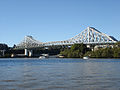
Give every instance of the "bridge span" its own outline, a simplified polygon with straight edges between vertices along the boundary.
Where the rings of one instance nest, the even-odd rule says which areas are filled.
[[[91,45],[104,45],[108,44],[110,45],[116,43],[117,41],[114,37],[110,36],[108,36],[108,35],[101,32],[93,27],[87,27],[87,28],[77,35],[67,40],[59,41],[45,42],[41,42],[36,40],[31,36],[25,36],[24,40],[18,44],[16,46],[14,49],[25,49],[25,54],[26,56],[28,51],[26,50],[29,49],[29,51],[30,55],[32,55],[32,50],[30,50],[31,49],[41,47],[58,46],[56,45],[60,46],[59,45],[61,46],[66,45],[81,44],[80,43],[86,44],[89,48]]]

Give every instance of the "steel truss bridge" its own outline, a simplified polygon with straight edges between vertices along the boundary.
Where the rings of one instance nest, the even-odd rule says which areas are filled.
[[[59,41],[45,42],[41,42],[36,40],[31,36],[25,36],[24,40],[17,45],[16,45],[15,49],[26,49],[30,48],[43,47],[51,46],[56,45],[66,45],[79,44],[81,43],[89,45],[94,45],[92,44],[96,45],[111,44],[113,44],[117,42],[117,41],[114,37],[110,36],[107,35],[92,27],[87,27],[87,29],[86,29],[79,34],[67,40]]]

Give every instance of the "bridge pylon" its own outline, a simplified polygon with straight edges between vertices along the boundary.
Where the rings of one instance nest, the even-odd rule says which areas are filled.
[[[27,56],[31,57],[33,54],[33,50],[24,49],[24,55]]]
[[[28,50],[26,49],[24,49],[24,55],[27,56],[28,56]]]

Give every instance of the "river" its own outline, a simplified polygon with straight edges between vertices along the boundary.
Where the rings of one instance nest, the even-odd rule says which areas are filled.
[[[2,59],[1,57],[0,62],[0,90],[120,90],[120,59],[92,59],[88,60],[78,59],[67,59],[51,58],[40,60],[41,59],[29,58],[30,59],[26,58],[22,59],[18,58],[10,58]]]

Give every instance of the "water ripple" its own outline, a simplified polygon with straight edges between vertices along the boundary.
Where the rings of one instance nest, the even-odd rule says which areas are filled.
[[[89,60],[75,59],[47,59],[43,60],[33,59],[0,59],[0,90],[119,90],[120,88],[120,64],[120,60],[118,59],[93,59]]]

